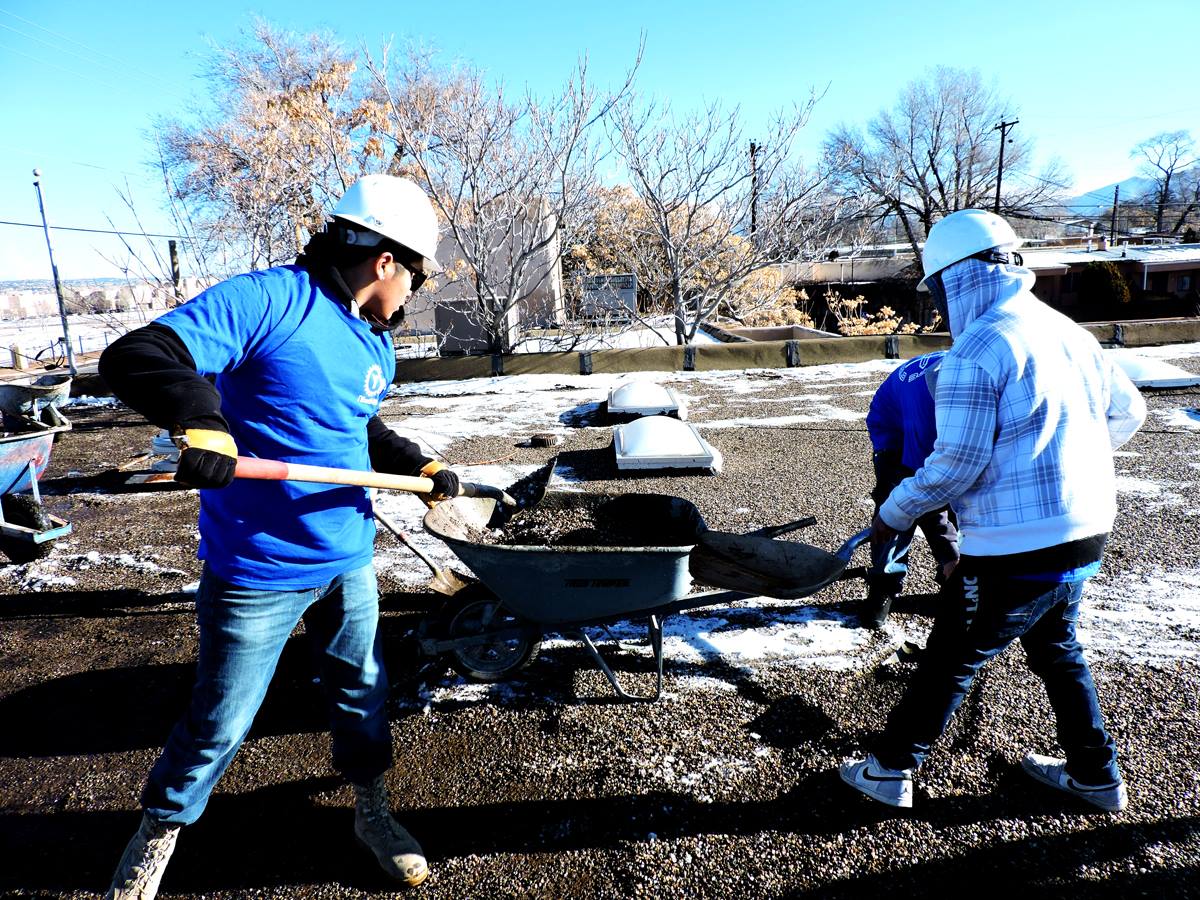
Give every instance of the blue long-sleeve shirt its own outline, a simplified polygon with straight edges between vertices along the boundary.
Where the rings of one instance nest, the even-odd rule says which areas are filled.
[[[914,471],[920,468],[933,449],[936,437],[934,401],[926,377],[933,367],[937,366],[947,351],[936,351],[907,361],[891,373],[876,392],[871,402],[866,423],[874,451],[899,453],[902,466]]]

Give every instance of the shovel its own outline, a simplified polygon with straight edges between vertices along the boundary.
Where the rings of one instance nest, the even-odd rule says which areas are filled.
[[[261,480],[282,480],[380,488],[423,494],[432,493],[434,486],[432,479],[416,476],[405,476],[367,471],[318,466],[238,456],[234,477]],[[515,499],[500,488],[468,482],[461,482],[458,496],[491,498],[510,508],[517,505]]]
[[[399,541],[403,545],[425,563],[431,570],[433,577],[428,584],[429,589],[447,596],[452,596],[471,583],[450,570],[441,568],[426,554],[413,544],[408,535],[402,530],[387,516],[377,510],[374,513],[376,520],[395,536]]]

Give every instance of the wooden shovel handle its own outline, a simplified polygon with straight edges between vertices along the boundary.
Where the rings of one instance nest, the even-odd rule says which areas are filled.
[[[260,480],[293,481],[379,488],[426,494],[435,490],[432,479],[415,476],[406,476],[340,468],[318,466],[238,456],[234,477]]]

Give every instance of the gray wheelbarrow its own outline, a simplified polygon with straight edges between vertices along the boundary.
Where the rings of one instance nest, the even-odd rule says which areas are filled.
[[[695,505],[681,498],[649,494],[610,496],[560,492],[547,494],[543,502],[566,513],[583,508],[595,521],[603,518],[629,536],[629,546],[508,546],[480,543],[479,536],[506,523],[513,513],[491,499],[461,497],[441,503],[424,516],[424,529],[444,541],[480,580],[453,595],[436,617],[424,620],[417,633],[422,652],[431,657],[447,655],[453,668],[469,680],[498,683],[532,663],[547,631],[578,639],[622,700],[658,700],[663,681],[662,620],[683,610],[761,596],[789,599],[807,596],[844,577],[853,551],[869,539],[869,528],[852,537],[834,553],[800,543],[775,541],[771,538],[816,523],[810,518],[741,536],[709,530]],[[645,617],[658,678],[652,695],[637,695],[627,692],[583,628]],[[691,593],[693,581],[724,589]]]

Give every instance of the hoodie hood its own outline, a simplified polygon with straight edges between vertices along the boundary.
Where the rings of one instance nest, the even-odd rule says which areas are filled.
[[[972,257],[941,270],[940,274],[946,293],[946,299],[950,320],[948,324],[952,337],[957,338],[977,319],[994,306],[1020,293],[1031,289],[1036,279],[1034,272],[1020,266],[990,263]]]

